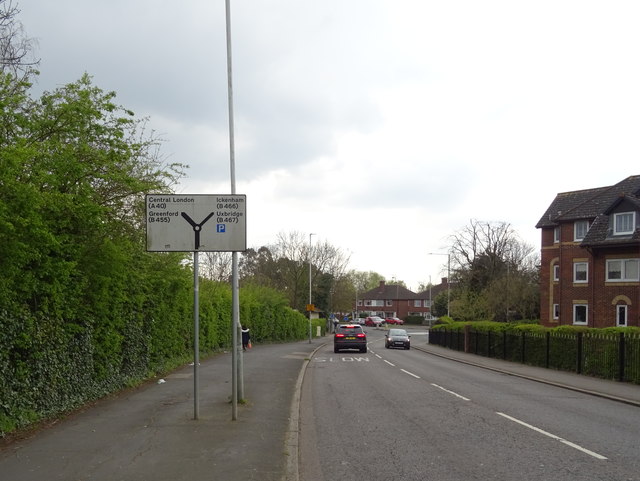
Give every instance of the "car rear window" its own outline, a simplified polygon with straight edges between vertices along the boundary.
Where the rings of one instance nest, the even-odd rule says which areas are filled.
[[[363,331],[362,327],[358,325],[350,325],[348,326],[339,326],[337,330],[337,332],[344,333],[349,333],[353,334],[362,333]]]

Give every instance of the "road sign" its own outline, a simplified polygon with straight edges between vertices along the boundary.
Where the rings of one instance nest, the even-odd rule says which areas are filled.
[[[246,251],[246,195],[232,194],[184,194],[180,195],[160,194],[147,194],[146,202],[147,251]]]

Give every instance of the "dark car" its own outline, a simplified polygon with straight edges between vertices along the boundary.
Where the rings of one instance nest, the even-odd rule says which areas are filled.
[[[367,341],[366,334],[361,326],[357,324],[343,324],[338,326],[337,327],[334,336],[334,352],[337,353],[343,349],[357,349],[364,353],[367,353]]]
[[[410,337],[405,329],[390,329],[385,335],[385,348],[397,347],[401,347],[405,349],[410,349]]]

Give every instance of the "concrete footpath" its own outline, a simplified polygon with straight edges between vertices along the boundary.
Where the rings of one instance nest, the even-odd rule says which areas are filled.
[[[244,354],[244,380],[246,404],[238,404],[238,420],[232,421],[231,353],[223,353],[201,362],[199,378],[199,419],[194,421],[193,366],[186,366],[158,380],[101,401],[21,440],[0,445],[0,479],[8,481],[64,480],[69,481],[161,481],[200,480],[241,481],[254,480],[279,481],[297,476],[297,432],[291,433],[290,425],[297,429],[297,412],[291,410],[296,393],[300,392],[301,374],[313,351],[329,338],[319,340],[256,346]]]
[[[536,367],[495,359],[457,351],[446,348],[425,343],[412,343],[412,347],[434,355],[507,374],[524,378],[552,385],[633,405],[640,407],[640,385],[601,379],[580,375],[574,373]]]
[[[232,422],[231,391],[231,354],[218,354],[200,364],[200,417],[194,421],[193,382],[193,366],[186,366],[166,376],[163,382],[154,381],[104,400],[22,440],[0,445],[0,479],[10,481],[62,480],[69,481],[154,481],[209,480],[232,481],[298,481],[298,419],[300,390],[305,369],[314,351],[333,339],[329,336],[321,339],[276,345],[259,345],[244,354],[244,380],[247,403],[238,407],[238,419]],[[412,349],[497,371],[620,401],[640,407],[640,386],[598,379],[475,356],[426,344],[426,336],[413,336]]]

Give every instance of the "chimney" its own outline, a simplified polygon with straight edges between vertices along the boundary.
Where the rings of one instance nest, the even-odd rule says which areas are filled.
[[[448,284],[448,278],[446,277],[442,277],[441,280],[441,284],[444,285]]]
[[[385,287],[385,280],[381,280],[379,283],[379,288],[381,288],[381,289]]]

